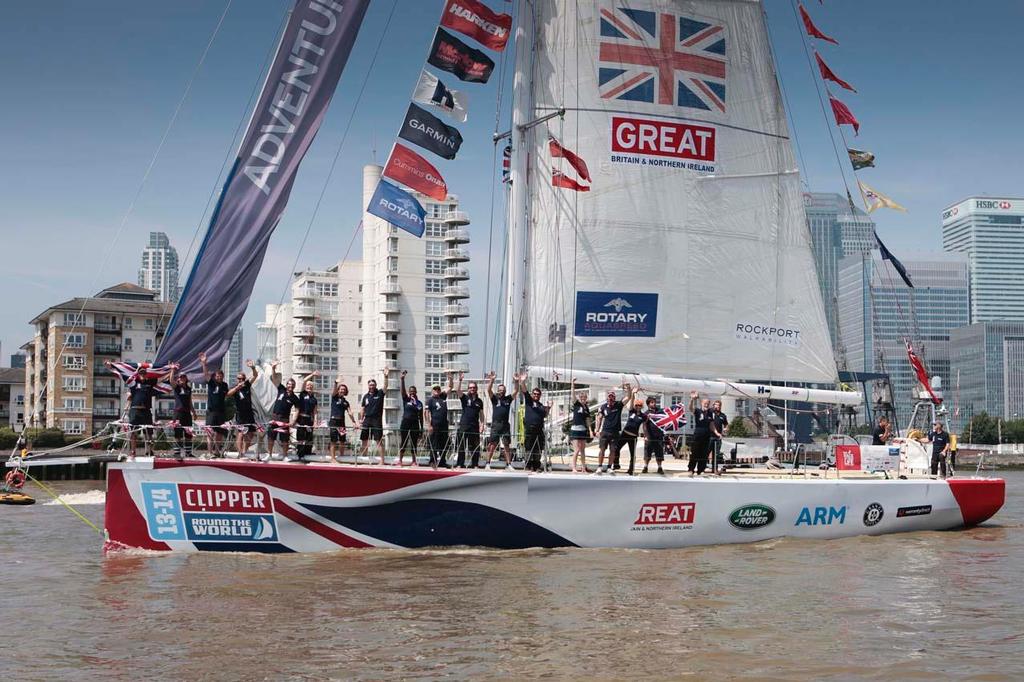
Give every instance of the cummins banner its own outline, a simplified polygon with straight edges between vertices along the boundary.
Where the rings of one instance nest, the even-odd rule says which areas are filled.
[[[196,260],[157,356],[157,364],[180,363],[184,372],[198,370],[197,353],[206,351],[211,366],[218,366],[245,311],[271,235],[285,209],[298,167],[318,130],[343,71],[368,6],[368,0],[298,0],[292,13],[237,157],[228,176]]]
[[[407,114],[398,136],[446,159],[454,159],[462,143],[462,136],[456,128],[447,125],[439,119],[415,104],[410,104]]]
[[[483,52],[470,47],[460,40],[443,29],[438,28],[428,58],[428,63],[439,69],[455,74],[461,81],[486,83],[494,67],[494,62]]]

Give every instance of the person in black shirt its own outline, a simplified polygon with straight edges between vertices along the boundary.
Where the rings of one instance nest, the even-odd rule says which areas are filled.
[[[376,381],[372,379],[367,382],[367,392],[362,397],[360,403],[361,407],[359,417],[361,427],[360,438],[362,444],[360,454],[368,456],[370,440],[374,441],[379,452],[380,464],[385,465],[385,451],[383,445],[383,416],[385,395],[388,388],[390,369],[385,367],[384,370],[383,389],[378,389]]]
[[[943,426],[941,422],[935,422],[932,430],[928,435],[926,440],[932,444],[931,468],[931,475],[936,476],[941,465],[941,474],[944,479],[947,475],[946,456],[950,449],[950,441],[949,434],[944,431]]]
[[[475,469],[479,467],[480,451],[480,442],[484,427],[483,402],[478,393],[478,386],[476,382],[469,382],[467,393],[462,391],[462,385],[464,373],[460,371],[456,392],[462,406],[456,441],[457,453],[456,468],[465,468],[465,460],[467,449],[471,455],[471,468]]]
[[[428,442],[430,450],[430,463],[435,469],[439,466],[443,468],[447,468],[446,456],[449,444],[449,430],[447,400],[448,392],[453,391],[453,376],[450,372],[448,376],[447,392],[442,392],[440,385],[432,385],[432,393],[425,406],[427,414],[425,416],[427,423]]]
[[[346,446],[346,414],[351,418],[354,426],[356,421],[347,398],[349,391],[348,386],[341,382],[340,375],[335,382],[331,397],[331,408],[329,424],[330,438],[330,444],[329,448],[332,462],[337,463],[344,454]]]
[[[424,405],[418,398],[418,392],[416,386],[406,387],[406,379],[407,371],[403,370],[401,374],[401,393],[403,404],[403,412],[400,424],[400,445],[397,466],[402,466],[403,458],[407,449],[411,454],[412,466],[418,466],[417,458],[417,445],[421,437],[424,417]]]
[[[728,425],[728,418],[721,412],[722,404],[721,400],[715,400],[712,404],[711,409],[710,426],[709,451],[712,457],[712,472],[716,474],[719,459],[721,454],[722,440]]]
[[[178,365],[172,364],[168,373],[158,374],[150,371],[150,364],[145,362],[140,364],[134,375],[126,380],[128,391],[125,407],[129,417],[129,423],[131,427],[129,439],[130,445],[130,461],[135,459],[137,447],[137,436],[141,434],[144,444],[146,454],[152,457],[153,453],[151,430],[154,424],[153,405],[153,399],[158,392],[157,387],[160,380],[168,376]],[[112,362],[108,360],[103,363],[109,367],[113,366]]]
[[[247,360],[245,365],[251,369],[251,382],[244,373],[239,373],[236,377],[236,385],[229,389],[226,395],[234,398],[235,408],[236,448],[238,452],[239,459],[244,459],[252,443],[256,430],[256,421],[252,398],[252,383],[258,379],[258,372],[252,360]]]
[[[526,470],[540,472],[545,467],[542,463],[542,455],[545,445],[545,437],[544,432],[545,422],[551,407],[551,403],[543,404],[541,400],[542,393],[540,388],[534,388],[525,401],[524,422],[524,443],[526,454]],[[526,378],[524,373],[522,380],[524,383]]]
[[[633,391],[631,385],[625,382],[621,385],[626,392],[625,401],[617,401],[615,391],[608,391],[606,401],[598,410],[596,430],[599,434],[599,444],[598,473],[620,468],[614,456],[615,448],[621,428],[623,405],[633,403]],[[605,451],[610,448],[609,465],[606,469],[604,465]]]
[[[208,451],[211,456],[222,457],[224,452],[224,446],[227,430],[223,425],[226,421],[226,396],[229,388],[224,379],[224,372],[219,369],[211,373],[207,365],[207,356],[205,352],[200,352],[199,358],[203,375],[207,383],[207,407],[205,423],[208,427],[212,427],[212,431],[208,436]]]
[[[303,385],[303,390],[298,397],[298,414],[295,421],[297,426],[296,433],[297,444],[296,449],[298,461],[302,462],[306,461],[304,458],[313,454],[313,433],[318,411],[318,401],[315,391],[315,382],[306,380]],[[312,376],[318,376],[320,372],[314,371]]]
[[[296,422],[292,415],[292,411],[299,409],[299,398],[295,391],[296,382],[293,378],[281,383],[282,377],[277,371],[278,361],[271,362],[272,371],[271,380],[277,387],[277,397],[271,409],[271,421],[267,428],[268,438],[268,458],[273,455],[273,444],[275,440],[280,444],[282,457],[287,458],[290,436],[290,429]],[[315,375],[311,374],[303,378],[303,384]]]
[[[711,434],[711,424],[712,412],[710,406],[710,402],[707,398],[699,402],[699,395],[697,391],[692,391],[690,397],[690,409],[694,416],[694,430],[691,442],[688,470],[690,475],[701,474],[707,469],[708,451]]]
[[[645,427],[644,465],[642,470],[644,474],[648,473],[649,464],[652,458],[656,460],[657,474],[664,474],[663,467],[665,448],[665,431],[655,423],[659,417],[664,416],[665,412],[657,403],[656,397],[647,397],[647,409]]]
[[[590,473],[586,465],[586,456],[585,451],[587,443],[593,439],[593,430],[591,426],[591,412],[589,406],[589,394],[587,390],[576,391],[576,382],[574,377],[571,381],[570,395],[574,395],[576,399],[572,405],[572,412],[570,432],[570,439],[573,445],[572,472]],[[577,469],[577,460],[580,464],[580,470]]]
[[[890,424],[888,418],[884,416],[879,416],[876,427],[872,430],[872,445],[885,445],[892,437]]]
[[[643,410],[643,402],[635,401],[627,416],[626,423],[621,432],[615,446],[615,463],[618,463],[621,449],[624,445],[628,447],[630,458],[630,463],[627,472],[630,476],[634,475],[636,448],[637,440],[647,418]]]
[[[511,425],[510,416],[511,408],[520,392],[520,376],[517,372],[513,375],[514,385],[514,392],[508,396],[505,384],[498,384],[496,391],[492,390],[496,376],[496,372],[492,371],[488,374],[487,394],[492,406],[490,434],[487,440],[487,458],[485,468],[490,469],[492,457],[500,442],[506,464],[504,471],[512,471],[512,456],[510,447],[511,439]]]
[[[185,457],[191,457],[193,449],[193,437],[192,428],[194,419],[196,415],[192,400],[192,391],[186,374],[176,374],[172,368],[170,376],[175,401],[174,412],[174,454],[176,459],[181,460]]]

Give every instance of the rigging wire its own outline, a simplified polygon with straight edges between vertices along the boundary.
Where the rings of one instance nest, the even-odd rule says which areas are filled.
[[[762,5],[762,13],[768,36],[769,47],[772,57],[773,70],[784,100],[786,110],[791,116],[795,110],[791,106],[779,66],[778,54],[775,49],[775,44],[766,10]],[[795,121],[791,120],[790,127],[800,162],[800,166],[803,171],[800,175],[801,181],[805,188],[810,191],[808,168],[802,150]]]

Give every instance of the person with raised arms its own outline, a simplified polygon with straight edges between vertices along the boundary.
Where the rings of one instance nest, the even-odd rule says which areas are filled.
[[[649,396],[646,401],[647,407],[645,426],[644,465],[642,473],[646,474],[652,457],[656,462],[658,474],[664,474],[663,465],[665,449],[665,441],[666,435],[663,429],[656,424],[657,420],[665,415],[664,409],[659,406],[655,397]]]
[[[708,461],[708,450],[710,445],[712,414],[710,400],[706,399],[700,400],[698,391],[692,391],[690,395],[690,402],[689,407],[694,417],[694,429],[690,445],[690,455],[688,463],[688,470],[691,477],[695,474],[700,475],[705,471]]]
[[[220,368],[211,373],[207,365],[207,356],[204,351],[198,354],[204,379],[207,383],[207,406],[205,424],[209,428],[207,436],[208,454],[213,457],[223,457],[225,439],[228,431],[223,425],[226,421],[226,395],[229,388],[224,379],[224,373]]]
[[[256,421],[252,398],[252,383],[258,379],[258,372],[254,363],[251,359],[246,361],[246,365],[251,371],[251,381],[243,372],[239,372],[236,377],[236,384],[228,390],[227,396],[233,397],[235,404],[235,411],[236,447],[239,459],[244,459],[253,441],[256,431]]]
[[[371,378],[367,383],[367,391],[362,397],[360,402],[361,408],[359,413],[361,450],[359,454],[369,456],[369,445],[372,440],[379,452],[380,464],[385,465],[385,452],[383,444],[383,417],[385,396],[388,386],[390,368],[384,367],[383,389],[377,389],[377,382]]]
[[[411,466],[418,466],[417,455],[417,445],[422,435],[424,416],[424,405],[418,398],[418,391],[416,386],[406,387],[407,370],[401,370],[401,393],[403,405],[403,411],[400,426],[400,446],[396,466],[402,466],[404,455],[407,450],[411,453]]]
[[[598,410],[597,422],[595,431],[599,432],[599,440],[598,473],[602,473],[620,468],[614,454],[619,437],[622,421],[622,411],[625,404],[631,404],[633,400],[633,391],[631,385],[623,380],[622,387],[626,391],[625,401],[617,400],[615,391],[608,391],[605,402]],[[604,466],[605,450],[609,450],[609,460],[608,467]]]
[[[512,471],[511,436],[511,425],[510,416],[511,408],[520,392],[520,373],[513,374],[514,388],[512,395],[508,395],[505,384],[498,384],[497,391],[493,390],[496,374],[492,370],[488,375],[487,394],[492,406],[490,434],[487,440],[487,456],[485,469],[489,469],[493,455],[500,443],[502,447],[506,466],[504,471]]]
[[[589,405],[589,390],[576,391],[576,380],[572,377],[570,392],[570,396],[576,396],[571,408],[572,414],[569,436],[573,446],[572,466],[571,472],[589,473],[586,464],[586,445],[594,436],[591,419],[591,411]],[[581,466],[577,470],[577,460]]]
[[[295,420],[297,427],[296,431],[297,447],[297,460],[305,463],[305,457],[312,455],[314,428],[318,414],[318,401],[315,390],[315,383],[311,380],[305,380],[303,384],[303,389],[298,397],[298,413]],[[309,376],[318,376],[319,372],[315,370]]]
[[[271,410],[271,421],[267,428],[268,440],[268,457],[273,455],[273,444],[276,440],[280,444],[282,457],[287,459],[290,434],[290,428],[296,424],[291,412],[299,407],[299,397],[295,392],[296,380],[290,379],[283,383],[281,374],[276,371],[280,361],[274,360],[271,364],[271,380],[277,388],[277,396]],[[315,375],[311,374],[302,379],[303,385]]]
[[[340,458],[344,456],[347,443],[346,424],[346,413],[352,421],[353,426],[357,423],[347,397],[349,390],[346,384],[342,383],[342,378],[340,374],[335,381],[331,396],[330,420],[328,424],[330,432],[330,441],[329,450],[332,463],[338,463]]]
[[[475,469],[479,467],[480,451],[480,440],[485,426],[483,411],[484,404],[478,393],[478,385],[475,381],[469,383],[467,392],[461,391],[465,372],[459,372],[458,383],[456,387],[456,393],[462,406],[456,439],[457,455],[456,467],[465,468],[467,449],[471,457],[470,468]]]
[[[542,390],[536,386],[530,393],[525,401],[524,422],[524,445],[527,459],[525,467],[527,471],[541,472],[546,467],[542,460],[542,456],[545,446],[545,422],[550,412],[552,405],[550,401],[546,404],[542,403]],[[525,384],[526,378],[525,372],[521,379]]]
[[[453,390],[453,373],[448,373],[447,392],[442,392],[440,384],[432,386],[432,393],[426,403],[428,444],[430,451],[430,463],[433,468],[449,468],[446,459],[449,443],[449,432],[447,398],[448,394]]]
[[[170,377],[175,402],[174,411],[174,457],[180,461],[185,457],[192,457],[193,451],[193,436],[192,429],[196,412],[192,400],[192,393],[187,374],[176,374],[176,368],[171,368]]]

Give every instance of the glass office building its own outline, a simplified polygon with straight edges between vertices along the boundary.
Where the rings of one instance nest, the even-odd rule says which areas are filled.
[[[975,323],[952,331],[950,337],[952,383],[950,400],[957,425],[966,424],[972,416],[983,412],[1008,420],[1024,417],[1024,321],[991,321]]]

